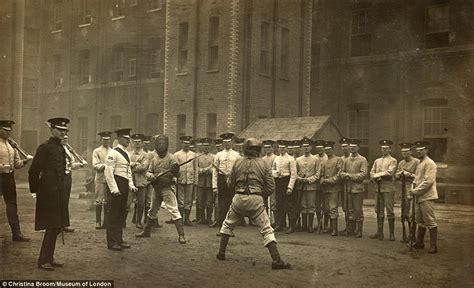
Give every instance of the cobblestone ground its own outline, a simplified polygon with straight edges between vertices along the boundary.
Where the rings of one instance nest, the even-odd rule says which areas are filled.
[[[137,240],[134,236],[139,230],[130,223],[125,230],[125,240],[132,244],[132,249],[121,252],[116,252],[106,249],[105,231],[94,229],[95,211],[87,211],[89,200],[77,198],[82,188],[75,184],[70,205],[71,222],[75,232],[65,234],[65,245],[58,239],[56,258],[67,265],[63,268],[58,268],[53,273],[37,270],[36,264],[43,233],[33,231],[34,215],[34,201],[31,197],[25,183],[19,183],[18,188],[19,212],[24,233],[32,239],[29,243],[12,242],[6,218],[4,201],[0,205],[0,242],[0,279],[106,280],[114,280],[116,287],[329,287],[474,287],[473,269],[474,207],[455,205],[437,205],[439,222],[439,254],[429,255],[426,250],[409,252],[407,247],[399,241],[401,228],[398,222],[396,228],[397,238],[396,242],[372,240],[367,237],[376,231],[375,215],[369,202],[365,209],[364,238],[358,239],[343,236],[335,237],[300,232],[288,235],[283,233],[276,233],[281,256],[293,265],[293,270],[271,271],[271,260],[256,228],[252,227],[239,227],[235,231],[236,237],[230,240],[226,261],[222,262],[215,259],[220,239],[215,236],[216,230],[200,224],[185,228],[188,244],[180,245],[173,225],[163,224],[169,217],[166,211],[160,210],[160,221],[165,227],[153,230],[152,238]],[[424,241],[429,246],[429,236]]]

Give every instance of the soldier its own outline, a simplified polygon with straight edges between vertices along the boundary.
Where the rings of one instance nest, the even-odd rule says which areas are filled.
[[[236,138],[234,141],[234,149],[242,158],[243,154],[243,144],[245,140],[244,138]]]
[[[410,227],[413,225],[409,216],[410,207],[412,207],[411,203],[412,199],[411,197],[408,197],[408,192],[412,187],[415,176],[416,168],[420,162],[419,159],[412,157],[411,152],[413,145],[412,143],[400,143],[401,152],[403,159],[398,164],[396,175],[396,179],[402,181],[402,186],[404,182],[405,187],[401,188],[405,190],[405,194],[401,198],[402,204],[404,208],[400,216],[402,224],[402,237],[401,242],[406,243],[410,240],[407,238],[406,231],[405,222],[408,222],[409,226],[409,231],[412,231]],[[415,237],[412,234],[411,237]]]
[[[349,236],[354,233],[356,238],[362,238],[364,216],[363,211],[363,193],[365,189],[363,181],[367,177],[368,165],[366,158],[359,154],[359,149],[360,141],[356,139],[349,140],[349,144],[351,155],[345,162],[343,171],[341,174],[342,178],[349,182],[349,208],[349,221],[347,229],[347,235]]]
[[[238,153],[232,149],[232,140],[235,134],[231,132],[229,132],[219,135],[223,140],[224,149],[216,154],[214,158],[214,165],[212,181],[212,186],[214,194],[218,199],[219,214],[216,223],[211,227],[221,227],[222,224],[225,218],[232,200],[233,195],[233,191],[227,187],[227,178],[236,160],[242,157]],[[215,235],[220,236],[219,232]]]
[[[301,206],[302,218],[302,229],[310,233],[314,233],[314,227],[313,222],[316,209],[315,203],[316,193],[316,184],[320,177],[320,164],[316,156],[311,154],[312,146],[312,141],[307,138],[303,138],[301,145],[304,154],[296,159],[297,175],[296,183],[301,195],[300,201],[297,205]]]
[[[195,215],[195,219],[190,222],[201,222],[200,213],[197,208],[197,205],[199,201],[198,198],[198,187],[197,183],[198,179],[197,173],[194,177],[193,192],[193,200],[196,204]],[[195,151],[193,150],[196,154],[197,155],[201,155],[202,153],[202,147],[201,138],[197,138],[197,139],[191,141],[193,142],[196,148]],[[196,173],[196,167],[194,167],[194,172]],[[204,218],[201,220],[205,220]]]
[[[148,168],[149,162],[149,157],[143,149],[143,140],[145,139],[145,135],[138,133],[140,134],[134,134],[130,137],[133,139],[134,146],[134,150],[131,154],[131,167],[134,185],[137,189],[136,193],[131,193],[132,198],[129,195],[129,200],[127,204],[132,202],[135,197],[135,211],[136,209],[135,218],[136,226],[139,230],[143,228],[142,219],[145,207],[146,197],[146,192],[148,181],[146,178],[146,172]]]
[[[214,140],[216,151],[216,153],[222,151],[224,149],[222,145],[223,145],[223,140],[220,138],[218,138]]]
[[[192,205],[193,197],[194,175],[194,163],[189,163],[182,166],[179,171],[177,190],[178,207],[181,215],[184,215],[184,225],[188,226],[192,226],[190,218],[190,214]],[[183,136],[179,139],[182,141],[182,149],[174,154],[174,156],[178,164],[179,165],[191,159],[196,157],[195,152],[191,151],[190,148],[192,137],[190,136]]]
[[[340,205],[342,206],[344,214],[345,214],[345,227],[343,231],[341,231],[341,234],[347,234],[347,229],[349,221],[348,204],[348,199],[346,200],[347,191],[342,190],[341,193],[339,197]],[[343,155],[340,157],[343,161],[343,163],[350,157],[349,140],[348,138],[341,138],[339,141]],[[345,187],[343,188],[345,189],[347,188],[345,184],[345,180],[341,179],[343,182]]]
[[[430,237],[430,249],[428,253],[433,254],[437,253],[437,238],[438,226],[436,221],[434,200],[438,199],[436,184],[437,167],[435,162],[427,155],[430,143],[426,141],[415,141],[416,151],[420,160],[420,162],[416,169],[414,183],[414,188],[409,190],[409,195],[414,196],[416,204],[415,209],[416,222],[418,225],[418,233],[416,241],[413,247],[416,249],[424,249],[424,238],[427,228],[429,229]]]
[[[272,269],[289,269],[291,265],[282,261],[277,248],[275,236],[271,227],[269,218],[265,211],[262,196],[267,196],[274,191],[274,181],[269,168],[261,158],[259,158],[262,146],[261,142],[253,138],[245,140],[244,149],[244,157],[236,160],[229,177],[229,188],[235,191],[235,196],[233,196],[231,207],[227,215],[220,231],[221,237],[219,251],[215,258],[222,261],[225,260],[225,251],[231,234],[237,223],[245,216],[250,218],[259,228],[263,238],[264,246],[267,247],[273,260],[272,265]]]
[[[286,216],[288,213],[289,219],[289,227],[287,232],[291,233],[294,232],[296,219],[296,215],[294,215],[295,208],[292,206],[293,202],[292,199],[295,195],[292,195],[297,175],[296,163],[295,158],[287,154],[288,140],[277,140],[279,148],[281,154],[275,158],[272,168],[272,175],[275,179],[275,187],[277,210],[276,225],[275,232],[282,231],[286,224]]]
[[[72,170],[76,170],[81,168],[84,167],[85,163],[75,161],[75,159],[72,153],[73,152],[68,149],[68,145],[66,145],[68,142],[68,135],[65,135],[61,142],[63,146],[65,152],[66,166],[65,175],[64,179],[66,196],[67,208],[69,205],[69,203],[72,185]],[[68,226],[67,226],[63,228],[64,233],[65,232],[73,232],[76,230]],[[68,209],[67,214],[69,214],[69,210]]]
[[[329,210],[330,215],[331,227],[332,232],[331,236],[338,236],[338,197],[343,189],[342,182],[340,174],[343,169],[344,161],[339,157],[334,155],[333,147],[336,142],[330,141],[326,141],[324,149],[328,159],[322,163],[321,174],[321,178],[320,182],[323,188],[325,195],[325,200],[326,210]]]
[[[197,189],[197,203],[196,208],[199,220],[198,219],[197,224],[211,224],[212,218],[213,209],[214,197],[212,190],[212,171],[213,169],[212,164],[214,161],[214,154],[209,152],[212,139],[208,138],[202,138],[200,142],[200,146],[202,150],[202,156],[194,161],[195,167],[194,169],[196,174],[195,177]]]
[[[394,210],[395,176],[397,165],[397,160],[390,155],[393,142],[389,140],[382,140],[378,142],[381,145],[382,157],[375,160],[375,161],[370,172],[370,178],[377,186],[375,201],[375,211],[377,215],[378,224],[376,233],[369,238],[383,240],[384,236],[383,231],[385,209],[386,209],[389,226],[389,241],[395,241],[394,230],[394,223],[395,219]]]
[[[324,193],[319,179],[316,185],[316,197],[315,201],[316,205],[316,214],[318,223],[318,229],[321,229],[319,226],[320,224],[321,226],[324,219],[324,223],[322,229],[322,230],[325,234],[329,232],[329,217],[330,219],[329,211],[326,209]],[[316,140],[314,143],[314,147],[320,167],[328,158],[324,151],[325,141],[321,140]]]
[[[29,169],[29,181],[30,191],[36,199],[35,228],[36,231],[45,230],[44,236],[37,265],[40,270],[53,271],[55,267],[61,267],[64,265],[54,260],[54,254],[57,237],[63,228],[69,226],[69,218],[67,205],[64,179],[66,168],[65,152],[61,142],[68,131],[67,125],[70,121],[65,118],[52,118],[46,121],[51,133],[50,139],[40,145],[37,149],[32,164]]]
[[[12,129],[12,125],[16,122],[9,120],[1,120],[0,123],[0,195],[2,195],[6,206],[6,212],[8,221],[11,229],[13,241],[26,242],[30,240],[30,239],[22,234],[20,227],[20,223],[17,211],[17,200],[16,185],[14,175],[14,169],[19,169],[25,166],[29,160],[28,158],[22,160],[17,149],[13,148],[9,141]]]
[[[108,189],[104,173],[106,160],[107,155],[111,149],[111,136],[112,132],[106,131],[98,133],[101,139],[101,146],[93,150],[92,159],[92,165],[96,173],[94,181],[95,183],[95,195],[96,217],[96,229],[103,229],[106,227],[107,217],[107,210],[106,205],[107,189]],[[104,211],[104,221],[101,225],[101,220],[102,210]]]
[[[183,225],[182,216],[179,211],[176,196],[173,191],[172,186],[174,186],[174,178],[177,177],[180,169],[172,154],[168,152],[169,141],[167,136],[163,135],[156,135],[154,140],[155,149],[152,153],[152,158],[147,173],[147,177],[154,187],[153,197],[151,207],[146,216],[148,219],[142,232],[135,235],[136,237],[141,238],[149,237],[153,219],[155,218],[162,201],[165,203],[166,208],[171,215],[174,224],[178,233],[178,241],[181,245],[186,243]]]
[[[131,167],[131,158],[127,150],[130,143],[130,128],[125,129],[121,129],[114,131],[117,135],[118,145],[113,149],[111,149],[107,155],[106,165],[104,173],[109,190],[109,199],[110,199],[108,215],[108,221],[106,227],[107,245],[109,249],[119,251],[130,248],[132,246],[123,240],[123,225],[125,221],[127,201],[129,192],[135,193],[137,190],[133,183]]]
[[[276,143],[272,140],[264,140],[263,143],[263,147],[265,155],[262,158],[267,166],[271,169],[272,165],[273,167],[273,162],[276,157],[276,156],[273,152],[273,145]],[[268,197],[264,198],[264,203],[266,207],[268,215],[269,215],[271,223],[272,223],[272,227],[276,227],[273,225],[275,225],[274,220],[271,215],[275,215],[276,207],[275,193],[273,193]],[[269,205],[268,200],[270,200],[270,204]],[[269,209],[270,211],[267,210]]]
[[[146,222],[148,218],[147,219],[146,215],[150,209],[151,205],[152,199],[154,191],[153,188],[153,184],[152,186],[148,180],[147,183],[145,187],[145,195],[144,222]],[[154,144],[151,142],[152,138],[151,136],[145,136],[143,143],[144,145],[144,150],[147,154],[146,156],[148,160],[149,163],[152,158],[153,158]],[[163,226],[159,223],[158,216],[159,206],[158,209],[154,218],[153,225],[158,228],[160,228]],[[160,203],[162,202],[161,200]]]

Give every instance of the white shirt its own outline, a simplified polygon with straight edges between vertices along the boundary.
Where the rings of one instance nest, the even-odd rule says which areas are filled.
[[[225,173],[225,175],[229,175],[236,160],[240,158],[242,158],[241,157],[238,152],[237,152],[232,149],[224,149],[216,154],[214,159],[214,163],[216,167],[218,167],[221,171]],[[218,173],[217,169],[213,169],[212,186],[213,188],[217,188],[217,183]]]
[[[107,155],[106,166],[104,171],[105,179],[111,193],[120,193],[117,184],[114,178],[114,174],[115,175],[128,179],[130,189],[134,189],[134,187],[131,169],[130,163],[121,153],[114,149],[111,149]],[[131,160],[130,155],[124,146],[119,144],[115,149],[120,149],[126,153]]]

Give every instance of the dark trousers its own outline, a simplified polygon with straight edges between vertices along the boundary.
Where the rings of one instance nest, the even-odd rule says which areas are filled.
[[[71,193],[72,181],[71,173],[67,174],[66,173],[64,179],[65,191],[65,197],[67,213],[66,215],[69,215],[69,205],[70,197]]]
[[[292,200],[293,194],[287,197],[286,192],[287,191],[290,178],[290,176],[285,176],[287,177],[275,178],[276,208],[275,220],[277,225],[282,227],[286,226],[286,216],[288,209],[292,207],[292,205],[288,206],[287,201]]]
[[[119,245],[124,242],[123,239],[123,224],[125,220],[125,214],[127,203],[129,186],[128,185],[128,179],[115,175],[114,177],[120,192],[120,195],[116,196],[109,193],[108,204],[108,217],[106,227],[106,231],[107,243],[108,247],[115,245]]]
[[[297,189],[293,190],[291,194],[287,195],[285,194],[284,200],[285,208],[285,213],[284,217],[285,217],[287,213],[288,216],[289,224],[291,225],[295,225],[299,214],[299,202],[298,201],[299,197]]]
[[[228,188],[225,175],[219,174],[218,175],[218,181],[217,185],[218,191],[218,201],[219,213],[217,221],[218,226],[222,226],[223,223],[225,219],[230,206],[231,205],[234,194],[232,190]]]
[[[60,233],[60,229],[58,228],[55,228],[51,229],[46,229],[45,231],[38,261],[38,265],[40,265],[53,262],[54,257],[54,253],[56,244],[57,237]]]
[[[10,173],[4,173],[0,174],[0,195],[3,194],[4,201],[6,205],[6,209],[7,217],[13,235],[20,233],[20,229],[19,218],[17,212],[17,201],[16,186],[14,176],[14,172]]]

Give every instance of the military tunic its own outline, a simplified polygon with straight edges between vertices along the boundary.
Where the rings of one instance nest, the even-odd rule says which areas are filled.
[[[438,199],[438,196],[436,184],[437,167],[435,162],[426,155],[420,162],[416,169],[414,182],[415,188],[412,189],[412,193],[416,196],[416,221],[419,226],[431,229],[437,227],[438,225],[436,221],[435,213],[434,200]]]
[[[363,206],[363,192],[365,191],[364,180],[367,176],[368,168],[368,163],[365,157],[359,154],[355,156],[351,156],[345,161],[343,170],[345,175],[349,176],[349,202],[349,219],[361,222],[364,221]]]
[[[272,175],[275,179],[275,188],[277,209],[276,222],[280,227],[285,227],[287,213],[290,222],[296,219],[295,210],[295,200],[293,199],[297,195],[293,191],[297,176],[297,171],[295,158],[287,153],[283,153],[275,158],[272,169]],[[288,195],[286,193],[288,189],[292,191],[292,193]]]
[[[180,167],[178,179],[177,190],[178,207],[187,210],[191,210],[192,203],[193,199],[193,188],[195,172],[194,171],[194,166],[193,162],[190,162]],[[180,150],[175,153],[174,156],[175,159],[178,164],[184,163],[186,161],[195,157],[196,153],[190,150],[188,151]]]
[[[395,182],[395,174],[397,166],[397,160],[389,155],[376,159],[374,163],[370,172],[370,178],[374,179],[378,178],[382,180],[376,182],[376,185],[380,185],[380,192],[384,194],[380,196],[376,187],[376,203],[379,203],[379,197],[382,197],[380,204],[382,210],[379,215],[378,206],[380,205],[375,205],[375,211],[379,217],[384,218],[385,210],[386,208],[387,218],[390,219],[394,219],[394,204]]]
[[[411,190],[415,176],[416,169],[419,163],[420,163],[419,159],[410,156],[409,162],[404,159],[399,162],[396,173],[396,179],[400,180],[401,184],[403,183],[402,178],[404,177],[405,187],[405,196],[401,198],[401,193],[402,187],[398,191],[400,192],[398,197],[395,197],[401,199],[404,210],[400,213],[402,213],[401,218],[409,221],[411,202],[408,192]],[[403,171],[404,176],[402,176]]]
[[[301,206],[301,213],[312,213],[314,214],[316,210],[315,201],[317,182],[320,177],[320,162],[316,156],[311,154],[308,156],[304,155],[299,157],[296,159],[297,173],[296,185],[301,194],[301,202],[297,204]]]
[[[321,169],[321,181],[325,195],[325,204],[326,206],[324,210],[329,211],[331,219],[338,219],[338,197],[342,190],[343,190],[342,181],[340,174],[342,171],[344,163],[340,157],[336,156],[332,156],[323,162]]]

